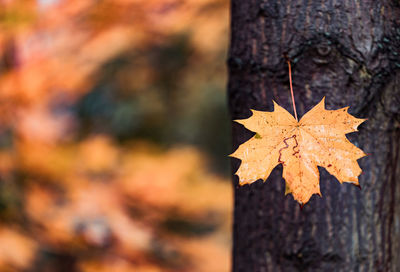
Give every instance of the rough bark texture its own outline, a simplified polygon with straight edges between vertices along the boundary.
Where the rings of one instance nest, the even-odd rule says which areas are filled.
[[[400,2],[383,0],[289,0],[284,1],[262,0],[232,0],[232,34],[229,58],[229,102],[232,119],[248,118],[251,109],[272,111],[272,99],[292,112],[287,67],[283,55],[286,51],[292,60],[295,98],[300,117],[325,96],[328,110],[350,106],[349,112],[359,118],[368,118],[367,122],[361,125],[358,133],[348,135],[350,141],[372,155],[358,160],[363,171],[360,179],[362,190],[350,184],[341,184],[320,167],[322,199],[314,195],[302,210],[291,196],[284,197],[285,188],[281,165],[276,168],[265,183],[260,180],[250,185],[238,186],[238,178],[234,175],[235,198],[233,271],[400,271],[400,57]],[[240,125],[233,122],[233,149],[254,135]],[[241,162],[232,158],[234,172]]]

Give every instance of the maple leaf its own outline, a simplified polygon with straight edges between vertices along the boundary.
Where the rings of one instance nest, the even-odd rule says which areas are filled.
[[[340,183],[349,182],[359,186],[358,177],[362,171],[357,162],[358,159],[366,155],[363,151],[355,146],[346,138],[345,134],[357,131],[357,127],[367,119],[355,118],[347,112],[348,107],[336,110],[325,110],[325,97],[315,107],[308,112],[298,121],[287,111],[274,101],[274,112],[267,112],[251,110],[253,114],[249,119],[234,120],[243,125],[248,129],[256,133],[252,138],[242,144],[238,148],[231,156],[242,160],[241,164],[236,173],[239,177],[240,185],[249,184],[259,179],[266,180],[274,168],[281,163],[283,167],[283,177],[286,182],[286,194],[291,193],[295,199],[301,204],[307,203],[313,194],[321,195],[319,183],[319,172],[317,166],[322,166],[331,174],[337,178]]]

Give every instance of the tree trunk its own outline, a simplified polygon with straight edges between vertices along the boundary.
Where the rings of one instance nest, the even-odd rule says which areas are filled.
[[[347,183],[341,184],[323,168],[319,168],[322,198],[314,195],[302,210],[290,195],[284,196],[285,188],[281,166],[277,166],[265,183],[260,180],[249,185],[239,186],[237,176],[233,177],[235,191],[233,271],[400,271],[400,61],[400,2],[396,0],[362,0],[297,0],[287,1],[259,0],[232,0],[232,36],[228,62],[229,70],[229,103],[232,119],[248,118],[251,114],[250,109],[273,111],[273,100],[292,112],[287,65],[283,56],[285,52],[292,61],[294,91],[297,108],[300,117],[314,106],[325,96],[327,109],[336,109],[350,105],[349,113],[359,118],[369,118],[359,129],[359,133],[348,134],[350,141],[371,155],[358,160],[363,172],[360,178],[361,189]],[[233,150],[254,134],[237,123],[233,123]],[[240,160],[232,159],[234,173],[240,165]]]

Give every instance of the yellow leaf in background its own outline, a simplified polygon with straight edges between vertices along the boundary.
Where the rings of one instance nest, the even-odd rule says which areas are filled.
[[[363,151],[355,146],[346,138],[345,134],[356,131],[358,126],[366,119],[358,119],[347,113],[348,107],[336,110],[325,110],[324,99],[303,116],[300,121],[296,121],[294,117],[283,108],[274,102],[274,112],[267,112],[251,110],[253,114],[249,119],[235,120],[248,129],[257,133],[251,139],[241,145],[231,156],[242,160],[241,165],[236,173],[239,177],[240,185],[248,184],[260,179],[266,180],[272,171],[280,162],[283,166],[283,177],[286,181],[286,193],[292,193],[293,197],[301,204],[307,203],[313,194],[320,194],[318,165],[326,168],[328,172],[336,177],[340,183],[347,182],[358,185],[358,177],[362,172],[356,160],[366,155]]]

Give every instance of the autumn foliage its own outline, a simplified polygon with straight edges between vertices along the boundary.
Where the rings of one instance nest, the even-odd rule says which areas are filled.
[[[225,107],[224,98],[225,75],[224,64],[228,19],[227,1],[211,0],[159,1],[116,0],[96,1],[85,0],[19,1],[1,1],[0,16],[0,215],[0,271],[116,271],[229,271],[231,194],[228,178],[212,167],[212,152],[222,152],[220,140],[209,141],[199,112],[213,112]]]
[[[357,127],[366,120],[353,117],[347,111],[349,107],[330,111],[325,109],[325,97],[318,104],[309,111],[298,121],[286,110],[274,102],[274,112],[252,111],[252,117],[236,121],[248,129],[257,133],[250,140],[242,144],[231,156],[242,160],[240,167],[236,173],[239,177],[240,184],[248,184],[260,179],[266,180],[274,168],[279,164],[283,164],[283,171],[282,175],[286,182],[286,194],[291,193],[295,199],[301,204],[307,203],[313,194],[321,195],[319,183],[319,172],[317,166],[324,167],[331,174],[337,178],[340,183],[348,182],[359,186],[358,177],[361,173],[357,160],[366,155],[363,151],[354,145],[346,138],[345,134],[357,131]]]

